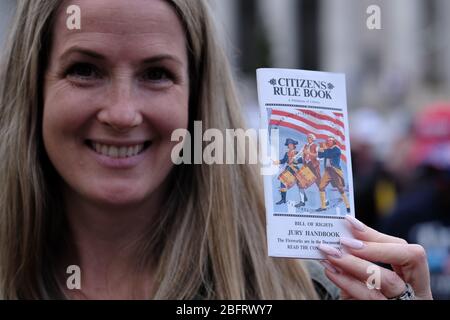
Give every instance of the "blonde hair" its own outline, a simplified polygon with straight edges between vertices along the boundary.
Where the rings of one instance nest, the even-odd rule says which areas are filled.
[[[268,258],[266,251],[265,228],[265,212],[262,197],[262,182],[256,166],[244,165],[181,165],[173,168],[168,180],[173,191],[163,206],[165,210],[139,244],[140,266],[145,269],[151,262],[156,270],[156,282],[153,299],[304,299],[317,297],[311,279],[302,264],[295,260]],[[61,181],[48,159],[42,143],[42,78],[51,44],[51,29],[54,17],[62,0],[19,0],[17,4],[17,12],[10,35],[3,66],[0,94],[0,180],[3,184],[0,194],[0,298],[46,299],[63,297],[55,270],[55,257],[63,245],[65,223],[61,197],[56,186]],[[189,48],[191,84],[189,124],[201,119],[205,128],[245,128],[227,60],[217,41],[208,6],[204,0],[170,0],[184,25]]]

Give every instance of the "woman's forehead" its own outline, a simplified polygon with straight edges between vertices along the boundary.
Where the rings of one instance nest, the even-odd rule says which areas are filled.
[[[80,8],[81,28],[78,32],[89,32],[110,33],[120,35],[136,35],[148,33],[154,30],[164,30],[168,33],[182,30],[182,25],[175,11],[168,1],[160,0],[132,0],[128,1],[120,0],[65,0],[59,10],[55,28],[66,31],[72,31],[67,28],[67,21],[70,16],[66,11],[69,6],[76,5]]]
[[[102,47],[113,44],[127,46],[129,50],[142,51],[149,49],[169,50],[173,53],[182,51],[185,46],[185,37],[182,25],[175,11],[167,1],[161,0],[133,0],[129,1],[119,0],[78,0],[76,1],[65,1],[60,8],[53,30],[54,34],[54,43],[56,51],[63,51],[69,47],[78,44],[93,47]],[[80,30],[68,30],[67,21],[71,17],[66,11],[70,5],[77,5],[80,9],[81,26]]]

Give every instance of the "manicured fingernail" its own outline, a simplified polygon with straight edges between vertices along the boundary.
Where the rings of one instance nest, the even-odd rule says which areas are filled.
[[[341,257],[342,253],[337,249],[329,245],[323,244],[321,244],[318,246],[319,250],[320,250],[326,254],[337,258]]]
[[[320,261],[320,262],[324,267],[326,269],[332,273],[337,274],[339,273],[337,269],[335,268],[329,263],[323,260]]]
[[[364,247],[364,243],[363,242],[356,239],[349,238],[345,237],[341,237],[340,240],[340,242],[341,244],[353,249],[361,249]]]
[[[365,225],[361,222],[351,215],[346,215],[345,218],[356,230],[361,231],[365,231]]]

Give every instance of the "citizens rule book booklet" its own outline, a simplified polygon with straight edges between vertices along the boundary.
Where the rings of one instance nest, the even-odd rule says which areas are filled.
[[[324,259],[325,257],[318,249],[318,244],[328,244],[340,249],[340,236],[353,237],[344,216],[348,214],[354,215],[353,182],[352,176],[345,80],[344,74],[288,69],[257,69],[258,96],[261,115],[261,128],[267,130],[267,137],[261,140],[261,152],[264,158],[262,172],[264,176],[264,186],[267,221],[268,250],[269,256],[278,257],[313,259]]]

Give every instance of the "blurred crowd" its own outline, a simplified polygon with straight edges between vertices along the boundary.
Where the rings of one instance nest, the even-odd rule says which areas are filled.
[[[431,282],[434,297],[440,299],[450,299],[450,101],[425,106],[412,117],[402,135],[392,134],[387,125],[383,125],[381,117],[372,111],[362,110],[355,113],[351,118],[350,127],[353,128],[351,138],[356,214],[361,220],[383,232],[403,238],[412,243],[418,243],[426,249],[431,275]]]

